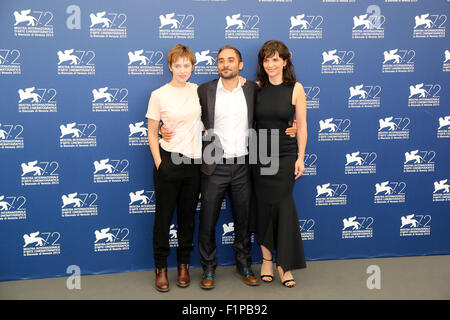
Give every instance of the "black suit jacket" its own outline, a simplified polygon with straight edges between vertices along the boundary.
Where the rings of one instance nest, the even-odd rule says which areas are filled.
[[[205,154],[211,154],[213,158],[217,160],[222,158],[223,154],[223,150],[221,146],[220,141],[217,136],[215,136],[213,132],[214,126],[215,110],[216,94],[218,79],[216,79],[198,86],[198,94],[202,110],[202,121],[208,133],[203,138],[202,150],[203,154],[203,159],[201,167],[201,171],[210,176],[214,171],[217,161],[209,161],[205,158]],[[254,120],[254,111],[256,99],[257,86],[255,82],[249,81],[247,80],[243,87],[243,90],[247,106],[248,124],[248,128],[252,128]],[[205,147],[208,151],[205,153]],[[212,142],[215,145],[211,145]],[[212,154],[210,150],[213,150]]]

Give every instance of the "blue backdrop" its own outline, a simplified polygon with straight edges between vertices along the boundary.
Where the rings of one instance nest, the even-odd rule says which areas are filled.
[[[450,2],[443,0],[386,0],[382,1],[348,0],[301,1],[297,0],[254,0],[76,1],[17,0],[0,2],[0,79],[1,101],[0,124],[0,219],[1,249],[0,280],[64,276],[69,265],[78,265],[83,275],[153,269],[152,233],[154,214],[153,160],[147,143],[145,114],[150,93],[171,79],[166,60],[167,52],[177,43],[187,44],[197,55],[197,64],[190,81],[200,84],[217,77],[215,58],[218,50],[223,44],[233,44],[242,51],[244,62],[243,77],[255,80],[257,53],[262,44],[269,39],[283,40],[291,50],[296,73],[307,94],[308,142],[305,159],[307,170],[295,186],[295,197],[307,260],[446,254],[450,253],[450,176],[449,163],[450,118],[449,95],[450,49],[447,33]],[[227,199],[217,225],[218,258],[221,265],[234,264],[232,218]],[[171,234],[171,246],[177,247],[175,218]],[[196,242],[191,265],[200,266]],[[254,261],[260,261],[259,249],[253,246]],[[174,248],[169,261],[172,268],[176,262]]]

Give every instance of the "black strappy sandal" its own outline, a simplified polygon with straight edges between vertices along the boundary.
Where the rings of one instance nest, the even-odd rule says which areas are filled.
[[[295,284],[290,286],[285,283],[291,282],[295,282],[295,279],[289,279],[282,282],[282,283],[284,287],[291,288],[295,286]]]
[[[261,280],[268,283],[273,281],[273,276],[271,275],[261,275],[260,278],[261,276]],[[273,259],[265,259],[263,256],[262,258],[263,260],[273,262]],[[270,280],[265,280],[262,278],[270,278]],[[273,271],[273,267],[272,265],[272,269]]]
[[[282,283],[283,286],[289,288],[291,288],[295,286],[296,284],[290,286],[286,284],[289,282],[295,282],[295,280],[293,277],[292,279],[284,280]],[[283,275],[279,277],[282,278],[283,278],[285,273],[286,273],[283,269]]]

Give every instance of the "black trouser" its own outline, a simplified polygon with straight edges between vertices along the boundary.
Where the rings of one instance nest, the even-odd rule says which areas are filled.
[[[154,166],[153,174],[155,187],[156,203],[155,218],[153,232],[153,238],[154,260],[156,268],[167,267],[167,258],[170,252],[169,239],[169,231],[175,208],[177,209],[177,236],[178,240],[177,257],[178,263],[190,263],[190,253],[193,248],[193,237],[195,221],[195,214],[199,198],[200,184],[200,164],[193,164],[193,159],[191,164],[174,164],[171,159],[171,153],[164,150],[160,147],[160,152],[162,161],[158,169]]]
[[[248,228],[251,190],[250,187],[250,173],[248,164],[218,164],[215,169],[212,175],[202,174],[201,183],[201,208],[199,218],[199,249],[201,256],[201,263],[204,269],[212,270],[216,268],[218,262],[216,257],[217,249],[215,237],[216,224],[218,219],[222,202],[226,191],[230,195],[232,214],[234,222],[234,239],[233,248],[235,252],[236,263],[238,267],[247,267],[251,265],[251,257],[250,253],[251,245],[250,234]]]

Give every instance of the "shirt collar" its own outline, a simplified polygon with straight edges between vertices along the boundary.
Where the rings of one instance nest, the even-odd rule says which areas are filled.
[[[226,92],[230,92],[229,91],[225,89],[222,82],[222,78],[219,78],[217,88],[217,90],[222,90]],[[231,93],[233,93],[239,90],[242,90],[242,86],[240,80],[240,78],[238,78],[238,84],[236,88],[235,87]]]

